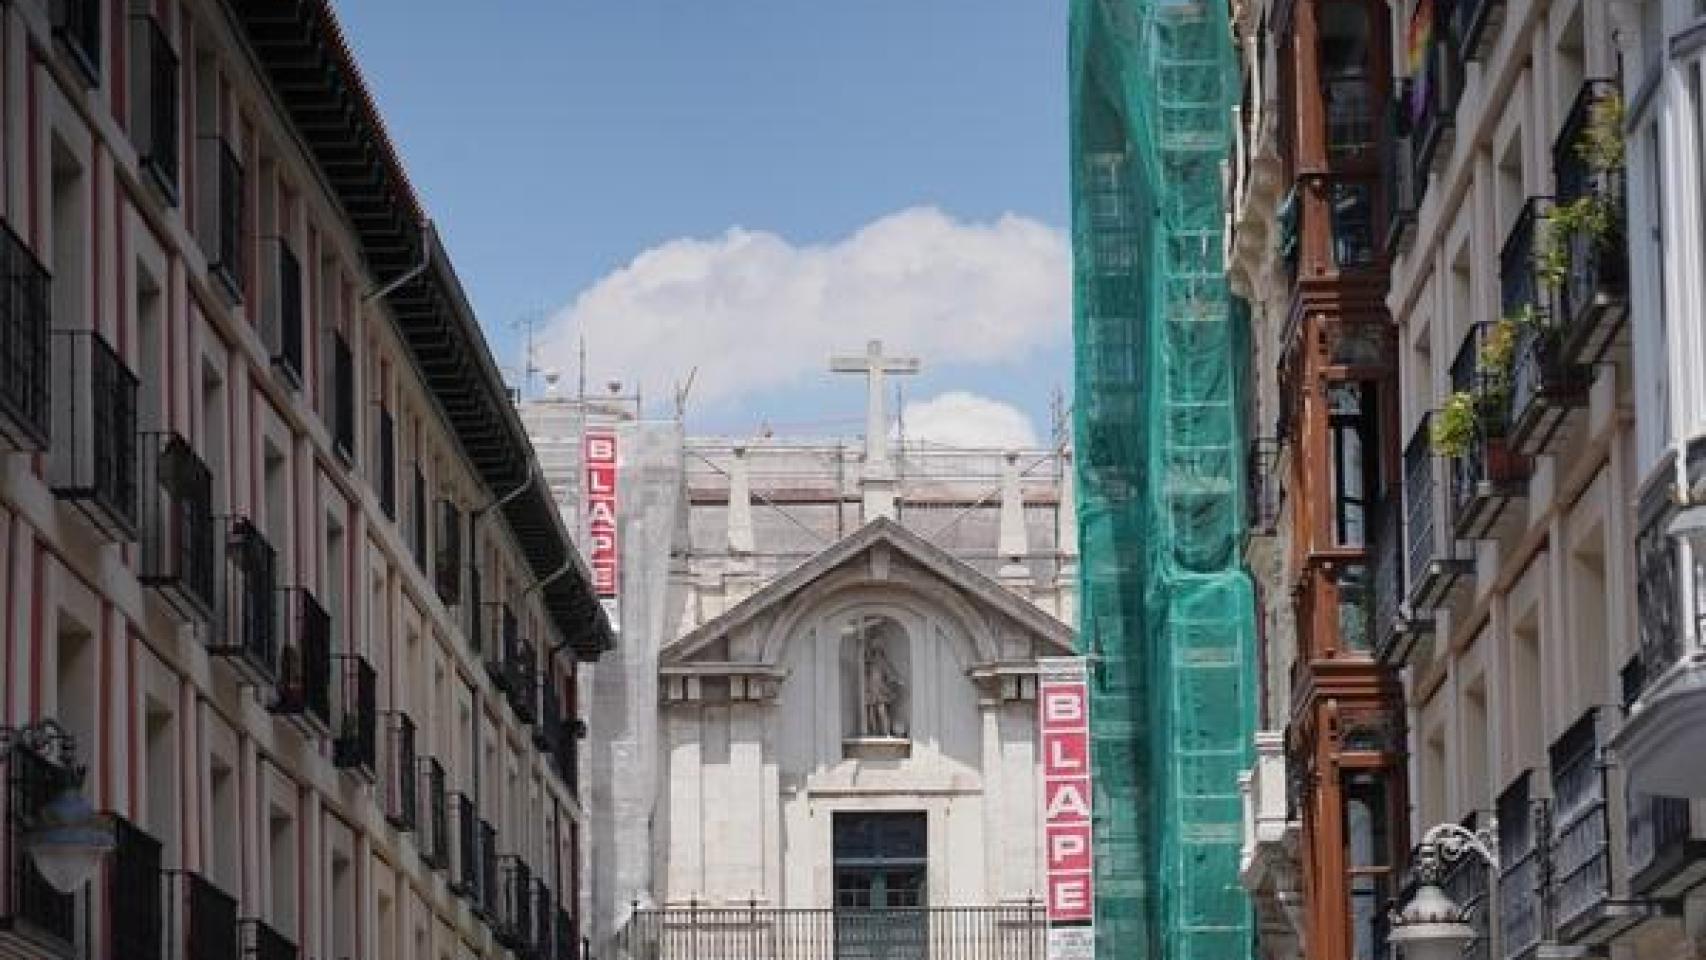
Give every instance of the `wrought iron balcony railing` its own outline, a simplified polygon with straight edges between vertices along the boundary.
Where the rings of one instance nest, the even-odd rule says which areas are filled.
[[[101,535],[111,541],[131,541],[137,537],[138,477],[137,436],[138,380],[103,336],[92,330],[53,330],[52,335],[52,376],[59,389],[53,405],[50,480],[54,495],[75,505]]]
[[[1643,795],[1631,792],[1627,799],[1627,867],[1630,893],[1634,896],[1655,899],[1672,899],[1706,881],[1706,837],[1701,836],[1692,816],[1688,798]]]
[[[1373,639],[1375,657],[1385,663],[1400,664],[1406,661],[1415,636],[1404,609],[1405,590],[1402,515],[1395,502],[1382,502],[1376,512],[1373,538],[1368,548],[1371,561],[1373,598]]]
[[[295,943],[260,918],[250,918],[241,921],[244,956],[248,960],[296,960],[299,951]]]
[[[471,563],[468,568],[467,637],[470,650],[477,656],[481,653],[485,640],[486,627],[482,624],[482,620],[491,615],[482,599],[482,580],[479,567]]]
[[[1488,867],[1474,856],[1464,856],[1449,863],[1441,879],[1441,887],[1451,899],[1465,910],[1467,921],[1475,931],[1475,939],[1463,949],[1464,960],[1490,960],[1491,946],[1489,927],[1491,877]],[[1459,823],[1472,833],[1481,826],[1479,814],[1473,812]]]
[[[481,817],[477,826],[477,858],[479,895],[476,902],[481,913],[490,922],[497,917],[501,908],[500,895],[496,827]]]
[[[412,470],[412,482],[410,508],[410,525],[409,541],[412,555],[418,570],[424,573],[430,572],[427,565],[428,543],[428,522],[429,510],[426,480],[418,458]]]
[[[1046,956],[1046,916],[1040,903],[1017,905],[855,909],[767,908],[755,906],[685,907],[636,910],[617,937],[619,954],[638,960],[685,960],[709,957],[927,957],[933,960],[1026,960]]]
[[[101,4],[98,0],[53,0],[48,4],[52,17],[52,28],[54,36],[81,74],[86,84],[91,87],[99,86],[103,64]]]
[[[273,302],[273,325],[272,365],[293,386],[300,388],[304,374],[304,322],[301,266],[288,241],[281,237],[274,240],[273,280],[276,296]]]
[[[1455,142],[1455,112],[1463,90],[1463,67],[1456,47],[1439,13],[1440,5],[1419,5],[1415,17],[1426,12],[1434,18],[1428,30],[1433,35],[1425,56],[1425,66],[1419,74],[1411,77],[1409,85],[1411,142],[1415,151],[1415,177],[1418,184],[1424,183],[1430,173],[1437,172],[1449,158]],[[1412,21],[1411,30],[1416,31],[1417,25]]]
[[[508,668],[509,680],[506,692],[510,703],[518,719],[525,724],[533,724],[537,718],[538,675],[537,652],[534,643],[529,639],[517,637],[508,656]]]
[[[450,809],[446,786],[446,771],[438,759],[428,757],[419,761],[419,788],[424,807],[424,814],[420,822],[419,847],[422,859],[431,869],[443,871],[450,867],[452,842]]]
[[[1617,896],[1612,869],[1612,831],[1606,743],[1611,731],[1612,707],[1592,707],[1548,748],[1553,800],[1550,842],[1551,901],[1555,933],[1565,943],[1602,943],[1644,918],[1645,905]]]
[[[1414,228],[1426,185],[1426,178],[1417,179],[1414,155],[1406,113],[1408,105],[1409,87],[1406,81],[1399,84],[1388,108],[1388,134],[1381,144],[1382,180],[1385,204],[1385,225],[1384,250],[1389,261],[1407,249],[1414,236]]]
[[[339,768],[353,771],[371,781],[376,777],[378,749],[377,673],[365,658],[358,655],[345,655],[336,658],[340,664],[340,695],[336,738],[334,742],[334,762]]]
[[[42,450],[48,445],[52,421],[50,410],[51,383],[50,356],[51,302],[50,275],[10,225],[0,221],[0,450]]]
[[[498,897],[493,914],[494,933],[498,942],[514,950],[532,945],[532,871],[520,856],[508,855],[498,858],[499,881]]]
[[[137,149],[139,165],[169,203],[176,204],[179,194],[179,90],[180,62],[160,21],[152,15],[131,14],[131,135]]]
[[[273,714],[293,718],[308,736],[325,737],[330,733],[332,721],[332,644],[330,616],[306,587],[285,588],[277,592],[283,632],[277,682],[274,688],[274,698],[269,708]]]
[[[1405,546],[1405,582],[1413,627],[1420,629],[1431,623],[1431,615],[1462,577],[1473,570],[1473,558],[1458,540],[1437,479],[1442,466],[1431,445],[1431,416],[1424,416],[1406,444],[1404,452],[1402,494],[1405,512],[1403,531]]]
[[[232,960],[242,955],[237,901],[206,878],[194,872],[179,871],[168,874],[169,899],[166,914],[170,944],[168,956],[185,960]]]
[[[1526,770],[1517,776],[1496,800],[1500,859],[1498,886],[1498,919],[1502,949],[1501,960],[1517,960],[1532,957],[1545,937],[1544,898],[1545,838],[1547,834],[1547,808],[1544,801],[1536,799],[1531,790],[1532,770]]]
[[[1283,480],[1278,469],[1282,442],[1276,437],[1258,437],[1252,439],[1247,463],[1248,490],[1249,532],[1251,536],[1265,537],[1275,535],[1283,501]]]
[[[409,714],[399,711],[385,713],[383,760],[380,783],[381,805],[388,822],[397,829],[406,832],[415,830],[418,822],[419,793],[418,788],[419,779],[415,725]]]
[[[245,296],[247,239],[245,201],[245,172],[236,152],[222,137],[210,136],[200,140],[199,167],[202,186],[196,191],[199,201],[199,233],[206,251],[209,271],[220,283],[233,302],[241,302]]]
[[[1488,368],[1484,360],[1486,338],[1494,332],[1492,323],[1473,323],[1450,368],[1453,390],[1473,396],[1476,410],[1475,424],[1465,452],[1450,459],[1450,499],[1457,538],[1471,540],[1488,536],[1511,498],[1523,495],[1529,472],[1529,461],[1511,449],[1508,442],[1509,376]]]
[[[70,947],[76,939],[76,899],[74,895],[60,894],[38,873],[22,842],[27,822],[57,795],[68,772],[56,761],[21,745],[12,751],[5,769],[8,798],[5,811],[9,881],[3,889],[9,895],[0,905],[0,930],[12,928]]]
[[[237,516],[224,525],[224,558],[220,568],[223,584],[220,616],[208,639],[210,654],[226,658],[249,682],[264,686],[276,683],[278,664],[276,553],[259,529],[246,518]]]
[[[487,615],[491,630],[488,635],[492,641],[484,652],[484,659],[488,675],[496,688],[507,693],[513,682],[510,654],[520,640],[519,621],[507,603],[495,602],[487,604]]]
[[[165,934],[164,899],[165,892],[161,842],[123,817],[114,817],[116,847],[108,874],[107,900],[112,943],[123,944],[125,960],[162,960]]]
[[[1609,110],[1621,95],[1615,80],[1591,79],[1584,83],[1564,123],[1553,150],[1558,203],[1589,207],[1597,214],[1561,240],[1567,250],[1568,264],[1559,292],[1559,323],[1564,332],[1566,357],[1574,363],[1591,364],[1601,361],[1622,328],[1628,308],[1628,258],[1624,169],[1596,169],[1589,159],[1592,152],[1584,149],[1584,135],[1590,128],[1596,111]],[[1622,136],[1621,121],[1617,118],[1615,136]]]
[[[479,824],[474,800],[465,793],[458,792],[450,795],[450,817],[454,833],[451,845],[452,861],[450,886],[453,892],[477,905],[480,895]]]
[[[559,687],[559,682],[555,671],[548,663],[546,672],[539,682],[539,692],[540,712],[539,721],[534,727],[532,736],[535,745],[543,754],[552,755],[562,732],[563,707]]]
[[[217,612],[216,569],[217,526],[212,511],[212,480],[210,471],[187,440],[175,432],[142,433],[139,444],[141,451],[140,490],[141,552],[139,581],[158,592],[185,621],[209,623]]]
[[[1558,329],[1548,325],[1520,324],[1514,328],[1515,341],[1509,385],[1508,441],[1512,452],[1526,456],[1548,452],[1562,432],[1571,411],[1586,406],[1592,370],[1566,361]]]
[[[1670,497],[1672,486],[1669,482],[1651,482],[1643,489],[1638,506],[1636,544],[1637,576],[1636,588],[1640,653],[1640,674],[1643,686],[1664,675],[1684,654],[1684,626],[1687,619],[1693,619],[1696,630],[1706,626],[1706,619],[1681,590],[1681,560],[1678,546],[1668,532],[1669,525],[1677,510]]]
[[[1462,62],[1480,59],[1490,52],[1504,18],[1506,0],[1451,0],[1443,6],[1436,5],[1436,11],[1448,10],[1446,17],[1451,32],[1456,41],[1458,56]]]

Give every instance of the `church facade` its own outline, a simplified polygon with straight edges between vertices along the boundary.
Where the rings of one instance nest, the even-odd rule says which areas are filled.
[[[1073,655],[1077,559],[1070,452],[1062,445],[1023,451],[944,449],[888,435],[883,375],[913,372],[917,362],[887,358],[875,343],[861,356],[837,360],[833,369],[868,375],[867,436],[851,440],[688,437],[677,421],[648,421],[608,399],[543,397],[520,407],[570,530],[586,527],[580,440],[588,431],[616,436],[620,644],[580,691],[587,728],[589,931],[595,955],[642,957],[869,957],[890,960],[959,955],[925,948],[943,937],[976,947],[967,957],[1041,956],[1042,791],[1036,696],[1039,658]],[[854,924],[860,911],[883,920]]]

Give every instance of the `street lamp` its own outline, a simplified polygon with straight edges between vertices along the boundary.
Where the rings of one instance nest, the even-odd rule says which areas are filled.
[[[1444,864],[1458,860],[1471,852],[1493,869],[1498,868],[1497,823],[1494,819],[1483,830],[1471,831],[1456,824],[1439,824],[1427,831],[1417,848],[1416,867],[1421,883],[1409,902],[1393,916],[1389,942],[1400,949],[1405,960],[1459,960],[1463,948],[1476,937],[1476,930],[1465,922],[1467,912],[1451,900],[1439,885]]]
[[[47,719],[22,727],[0,726],[0,758],[9,762],[20,749],[44,757],[53,754],[58,761],[57,792],[38,810],[22,810],[24,829],[21,843],[41,877],[54,889],[63,894],[74,893],[88,882],[117,844],[111,820],[96,813],[80,789],[84,769],[75,764],[75,738],[55,721]]]

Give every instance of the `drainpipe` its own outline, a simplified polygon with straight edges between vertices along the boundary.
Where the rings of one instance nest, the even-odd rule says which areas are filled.
[[[402,286],[424,273],[431,261],[431,253],[436,232],[432,221],[428,219],[421,224],[423,241],[420,261],[401,275],[377,288],[372,289],[362,296],[363,304],[388,296]]]

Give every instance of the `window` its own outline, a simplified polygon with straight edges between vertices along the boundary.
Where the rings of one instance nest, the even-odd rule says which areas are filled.
[[[332,368],[330,408],[332,433],[336,450],[346,463],[353,463],[355,446],[354,360],[350,345],[341,332],[333,330],[331,334],[333,359]]]
[[[1332,2],[1326,5],[1322,13],[1319,47],[1327,132],[1327,146],[1330,156],[1359,155],[1374,146],[1375,88],[1369,74],[1370,34],[1366,10],[1361,3]]]
[[[179,60],[160,22],[152,16],[132,15],[131,20],[131,98],[130,135],[136,146],[141,167],[169,204],[176,204],[178,197],[179,163]]]
[[[1387,788],[1383,773],[1355,770],[1344,777],[1344,796],[1348,905],[1352,926],[1353,957],[1357,960],[1377,960],[1379,953],[1376,932],[1388,896],[1392,845]]]
[[[394,418],[387,408],[380,406],[377,439],[378,474],[377,481],[380,504],[387,517],[392,520],[396,520],[396,458]]]
[[[1378,460],[1369,461],[1369,457],[1378,458],[1373,386],[1358,382],[1330,384],[1328,390],[1329,438],[1333,470],[1333,519],[1335,544],[1345,547],[1358,548],[1365,546],[1373,488],[1378,478]]]
[[[1371,189],[1368,183],[1335,182],[1331,187],[1330,202],[1330,217],[1335,263],[1341,269],[1368,266],[1376,260],[1374,237]]]

